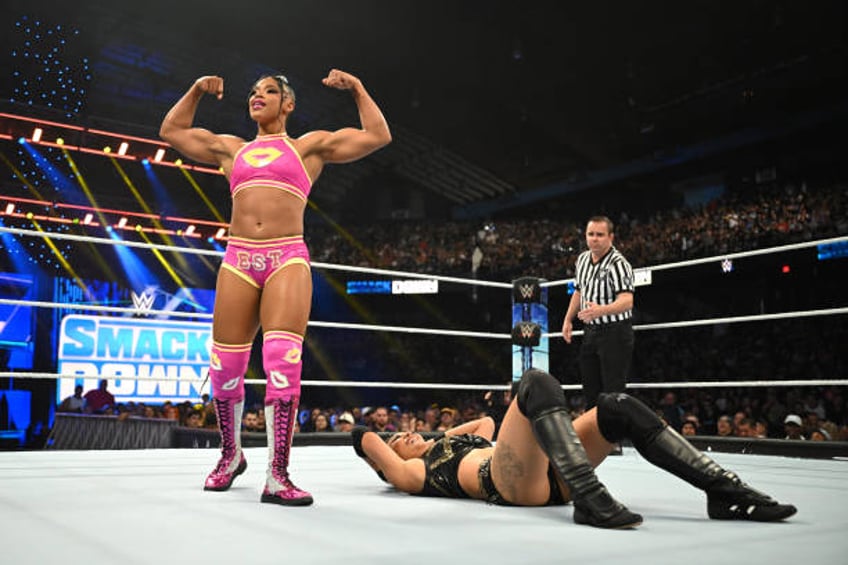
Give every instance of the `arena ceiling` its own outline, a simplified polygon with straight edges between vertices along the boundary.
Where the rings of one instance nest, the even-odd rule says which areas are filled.
[[[334,128],[357,119],[349,98],[321,86],[320,80],[332,66],[358,74],[380,104],[392,127],[396,142],[370,159],[324,173],[321,198],[340,204],[360,183],[395,183],[436,193],[450,205],[480,213],[541,199],[630,171],[634,163],[682,160],[681,149],[714,146],[747,130],[751,140],[775,134],[774,124],[802,128],[834,116],[845,119],[846,81],[845,7],[841,1],[802,2],[768,0],[737,2],[524,2],[348,0],[244,2],[150,0],[131,4],[94,0],[64,3],[14,0],[3,3],[10,22],[23,14],[77,27],[92,62],[93,75],[83,112],[92,120],[126,125],[153,137],[161,117],[197,75],[224,75],[228,89],[222,103],[206,102],[200,116],[209,128],[250,136],[253,132],[244,110],[244,97],[255,77],[269,69],[287,73],[298,94],[298,110],[289,129],[298,134],[317,127]],[[3,50],[8,52],[15,35],[4,33]],[[5,72],[1,96],[9,98]]]

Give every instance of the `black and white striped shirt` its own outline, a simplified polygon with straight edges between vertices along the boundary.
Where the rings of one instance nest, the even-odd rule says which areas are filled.
[[[596,265],[592,263],[591,251],[586,251],[580,254],[576,263],[576,275],[575,288],[580,292],[581,310],[590,302],[600,305],[606,305],[615,301],[617,295],[622,291],[634,293],[634,280],[632,267],[622,254],[612,247]],[[591,326],[626,320],[632,318],[632,308],[618,314],[602,316],[590,322]]]

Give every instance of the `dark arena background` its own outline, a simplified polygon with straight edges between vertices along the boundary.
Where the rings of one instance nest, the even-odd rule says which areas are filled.
[[[561,381],[574,416],[585,411],[578,360],[581,332],[567,345],[560,333],[589,216],[606,215],[615,223],[615,245],[635,267],[635,347],[627,388],[679,431],[691,420],[692,444],[723,456],[774,491],[784,486],[800,508],[796,522],[759,530],[724,526],[703,540],[699,511],[675,526],[674,496],[654,477],[644,487],[664,499],[652,535],[621,555],[599,534],[598,555],[564,547],[557,555],[533,549],[535,562],[560,562],[569,555],[658,561],[652,550],[678,532],[691,541],[666,554],[679,560],[696,551],[725,559],[721,536],[758,540],[750,562],[780,562],[783,557],[845,558],[843,488],[848,452],[848,300],[848,179],[845,134],[848,129],[848,48],[844,2],[498,2],[296,1],[263,2],[58,2],[6,0],[0,10],[0,446],[1,542],[14,549],[10,563],[42,563],[61,555],[37,546],[39,534],[84,550],[67,527],[39,523],[52,510],[46,493],[25,510],[31,492],[64,493],[63,476],[104,486],[84,493],[133,509],[134,501],[107,477],[157,468],[136,477],[143,489],[166,489],[179,502],[201,498],[200,483],[217,456],[218,432],[207,375],[216,276],[226,244],[232,202],[222,170],[184,158],[158,136],[163,117],[197,77],[224,76],[224,96],[202,100],[194,124],[251,140],[257,133],[245,104],[255,79],[266,74],[285,73],[298,98],[287,128],[292,137],[359,124],[351,96],[320,84],[332,67],[358,75],[388,119],[393,143],[354,164],[328,165],[312,189],[304,221],[315,293],[303,354],[303,387],[293,459],[303,483],[327,481],[332,510],[352,509],[352,521],[388,520],[398,539],[424,523],[395,496],[389,505],[345,493],[345,466],[355,467],[351,486],[377,488],[353,454],[343,418],[368,426],[375,410],[386,408],[392,428],[432,432],[440,420],[455,424],[487,414],[503,417],[511,385],[529,364],[547,369]],[[248,368],[243,445],[256,453],[251,473],[262,473],[264,377],[259,337]],[[346,558],[342,552],[311,550],[321,537],[284,535],[260,524],[274,519],[262,509],[238,556],[284,536],[291,556],[315,563]],[[536,348],[518,345],[510,333],[523,316],[513,281],[535,277],[543,290],[539,302],[525,312],[543,331]],[[312,518],[299,525],[361,545],[362,558],[404,557],[404,548],[372,550],[365,533],[337,533],[334,520]],[[613,458],[609,481],[622,490],[648,476],[650,466],[625,444],[623,458]],[[545,509],[546,515],[516,514],[513,524],[581,543],[576,527]],[[94,519],[124,561],[141,563],[163,554],[102,522]],[[117,400],[104,411],[66,410],[76,384],[88,393],[103,377]],[[513,509],[482,509],[473,534],[486,540],[509,539]],[[768,545],[802,522],[805,551]],[[173,558],[190,558],[192,533],[173,538],[161,530]],[[210,501],[192,508],[211,532],[224,513]],[[155,512],[169,500],[141,495],[138,514]],[[280,562],[286,555],[285,543],[278,556],[257,548],[258,561]],[[786,439],[793,415],[801,421],[801,439]],[[419,548],[409,555],[413,564],[438,555]],[[486,559],[497,564],[513,554],[503,548]],[[443,501],[455,522],[466,508]],[[452,554],[468,559],[481,557],[451,544]]]

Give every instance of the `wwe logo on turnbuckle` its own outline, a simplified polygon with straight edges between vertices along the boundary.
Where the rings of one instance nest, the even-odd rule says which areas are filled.
[[[136,314],[147,314],[152,310],[155,297],[155,295],[149,295],[145,293],[138,295],[133,291],[131,291],[131,295],[134,311],[135,309]]]
[[[519,292],[523,299],[531,299],[534,293],[535,286],[531,284],[525,285],[518,285]]]
[[[529,323],[519,323],[518,325],[521,336],[526,339],[533,337],[535,326],[537,324]]]

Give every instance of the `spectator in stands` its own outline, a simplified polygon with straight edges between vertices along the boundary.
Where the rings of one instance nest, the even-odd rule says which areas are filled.
[[[389,422],[388,411],[385,406],[378,406],[369,413],[370,419],[370,430],[377,432],[394,432],[398,430]]]
[[[687,420],[682,423],[681,430],[681,434],[685,436],[693,436],[697,435],[697,426],[695,421],[691,420]]]
[[[65,398],[57,408],[57,412],[70,413],[81,413],[85,411],[86,405],[86,400],[82,395],[83,391],[83,387],[81,384],[77,384],[74,390],[74,394]]]
[[[401,411],[400,407],[397,405],[393,405],[388,408],[388,421],[389,425],[393,427],[396,431],[400,431],[401,427],[400,423]]]
[[[202,406],[197,408],[193,408],[187,415],[185,419],[185,427],[198,429],[203,427],[203,415]]]
[[[344,412],[338,418],[336,427],[336,431],[341,432],[350,432],[353,428],[355,424],[355,420],[353,414],[350,412]]]
[[[719,417],[716,424],[717,428],[716,432],[718,436],[725,437],[731,437],[734,435],[734,431],[733,422],[730,416],[724,414]]]
[[[751,418],[745,417],[740,419],[735,429],[735,437],[741,437],[746,438],[755,437],[755,423]]]
[[[440,408],[438,404],[430,404],[425,411],[423,421],[424,419],[424,427],[426,431],[435,431],[439,424],[440,416]]]
[[[329,420],[326,414],[322,411],[315,416],[314,421],[314,425],[313,432],[319,432],[324,433],[333,431],[329,424]]]
[[[803,434],[803,423],[801,418],[796,414],[788,414],[784,420],[785,439],[796,440],[804,440],[806,439]]]
[[[242,430],[249,432],[261,432],[266,431],[258,426],[258,416],[257,412],[255,408],[250,408],[246,410],[242,419]]]
[[[89,390],[84,396],[86,407],[86,413],[99,414],[111,413],[115,406],[115,397],[108,390],[108,381],[105,379],[101,379],[97,389]]]
[[[455,426],[457,422],[458,411],[452,407],[443,407],[440,411],[440,417],[439,422],[436,428],[436,431],[445,431]]]
[[[168,419],[179,421],[180,417],[178,408],[170,401],[165,401],[162,406],[162,414],[163,418]]]
[[[768,438],[768,422],[763,418],[758,418],[755,422],[754,433],[754,437],[761,438]]]
[[[831,441],[831,436],[827,431],[823,429],[815,429],[810,435],[810,441]]]

